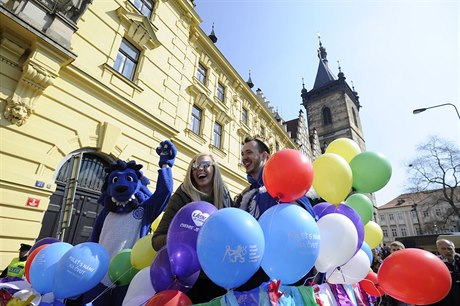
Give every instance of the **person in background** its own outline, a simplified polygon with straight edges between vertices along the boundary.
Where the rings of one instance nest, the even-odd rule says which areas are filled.
[[[403,302],[399,301],[392,297],[388,295],[384,295],[382,301],[382,305],[389,306],[411,306]],[[404,244],[398,241],[394,241],[390,243],[389,248],[389,256],[397,251],[405,249],[405,248]]]
[[[170,200],[163,216],[159,224],[152,237],[152,246],[157,252],[166,245],[168,229],[171,222],[178,211],[188,203],[196,201],[205,201],[211,203],[219,209],[233,206],[233,202],[226,186],[223,181],[219,166],[212,155],[207,153],[198,153],[191,161],[188,167],[184,181],[176,190]],[[215,285],[202,271],[200,277],[190,291],[186,293],[194,304],[199,303],[208,302],[216,297],[226,294],[227,290]]]
[[[12,259],[12,260],[8,266],[3,270],[0,276],[0,278],[9,278],[13,279],[22,278],[24,275],[25,264],[28,256],[29,251],[31,248],[31,246],[27,244],[21,243],[20,245],[19,252],[19,256]]]
[[[456,253],[454,244],[452,241],[445,239],[440,239],[436,241],[437,250],[439,254],[440,259],[445,263],[450,272],[452,280],[451,288],[447,296],[440,301],[431,305],[441,306],[460,305],[460,254]]]
[[[390,243],[390,254],[392,254],[397,251],[404,249],[405,249],[404,243],[403,245],[402,243],[398,241],[394,241]]]

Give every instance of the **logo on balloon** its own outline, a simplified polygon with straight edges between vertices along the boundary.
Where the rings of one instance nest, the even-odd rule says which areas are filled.
[[[194,210],[192,213],[192,219],[196,226],[197,226],[201,227],[206,219],[210,216],[209,215],[208,213],[204,213],[200,210]]]

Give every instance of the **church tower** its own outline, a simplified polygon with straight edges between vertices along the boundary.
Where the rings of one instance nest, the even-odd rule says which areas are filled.
[[[329,143],[338,138],[348,138],[354,140],[360,147],[362,151],[365,151],[365,142],[359,115],[360,108],[359,97],[356,91],[347,84],[345,76],[340,67],[337,77],[332,73],[328,66],[327,53],[319,39],[319,47],[318,51],[319,63],[315,81],[313,88],[309,92],[304,86],[301,92],[302,103],[306,110],[308,127],[310,131],[315,129],[318,135],[320,145],[323,152]]]

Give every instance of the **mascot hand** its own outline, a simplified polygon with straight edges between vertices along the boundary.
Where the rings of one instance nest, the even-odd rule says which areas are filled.
[[[167,165],[171,168],[174,164],[175,159],[177,152],[177,150],[173,143],[169,140],[165,140],[160,143],[160,146],[156,148],[156,153],[160,156],[159,165],[161,168],[163,165]]]

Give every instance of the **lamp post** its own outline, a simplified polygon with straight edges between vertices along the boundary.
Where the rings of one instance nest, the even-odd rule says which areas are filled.
[[[418,114],[427,110],[430,109],[443,106],[449,105],[454,107],[459,119],[460,119],[460,114],[457,108],[454,104],[450,103],[443,103],[445,104],[441,104],[429,107],[423,108],[421,108],[413,110],[413,114]]]

